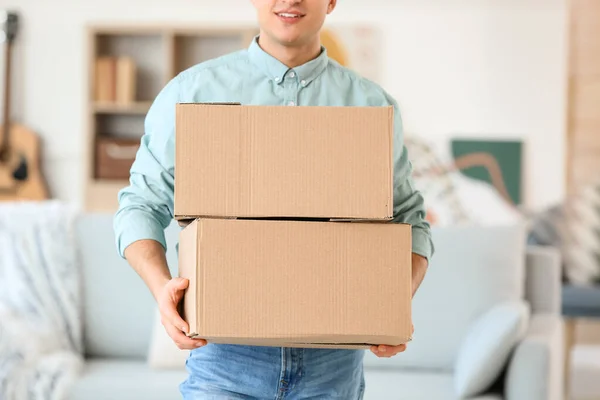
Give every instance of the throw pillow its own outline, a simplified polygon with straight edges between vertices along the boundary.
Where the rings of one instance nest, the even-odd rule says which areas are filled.
[[[155,313],[151,339],[147,360],[150,367],[156,369],[181,369],[185,368],[185,363],[190,351],[179,349],[167,333],[161,322],[160,314],[157,309]]]
[[[502,371],[513,349],[522,338],[525,332],[530,312],[528,304],[521,300],[500,303],[486,312],[473,322],[461,344],[455,364],[454,379],[455,394],[460,398],[465,398],[481,394],[493,384]]]
[[[532,216],[532,226],[529,241],[536,245],[557,247],[561,253],[564,276],[568,282],[577,285],[592,285],[600,283],[600,180],[583,186],[572,193],[561,203]]]

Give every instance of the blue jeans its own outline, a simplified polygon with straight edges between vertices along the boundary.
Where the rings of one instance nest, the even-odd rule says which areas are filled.
[[[282,399],[291,400],[311,399],[316,400],[362,400],[364,391],[363,358],[365,350],[342,350],[263,347],[209,344],[201,348],[192,350],[186,364],[188,377],[179,387],[184,400],[278,400]]]

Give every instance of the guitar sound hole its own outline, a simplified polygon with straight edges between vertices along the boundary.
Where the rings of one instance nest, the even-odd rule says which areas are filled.
[[[17,167],[13,172],[13,178],[18,181],[23,181],[27,180],[28,174],[28,169],[27,162],[25,158],[26,157],[21,156],[21,161],[20,161],[18,166]]]

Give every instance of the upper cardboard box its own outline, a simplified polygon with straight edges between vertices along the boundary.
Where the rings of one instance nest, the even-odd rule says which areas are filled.
[[[317,107],[255,106],[186,103],[176,105],[175,218],[179,220],[200,217],[268,217],[390,220],[393,214],[393,107]]]

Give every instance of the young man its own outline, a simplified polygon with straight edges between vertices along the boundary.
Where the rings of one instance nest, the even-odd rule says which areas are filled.
[[[411,169],[403,141],[401,120],[396,102],[382,88],[331,60],[320,43],[320,31],[326,17],[336,7],[336,0],[252,0],[257,10],[260,33],[247,49],[199,64],[179,74],[160,92],[147,115],[140,149],[131,170],[130,185],[119,193],[120,207],[113,220],[118,250],[146,283],[157,302],[165,330],[181,349],[193,349],[186,365],[190,377],[179,387],[185,399],[361,399],[364,389],[362,364],[364,352],[351,350],[298,349],[207,344],[202,339],[190,339],[185,334],[188,327],[176,310],[176,306],[188,284],[185,280],[171,277],[166,263],[164,230],[173,218],[175,105],[179,102],[238,102],[244,104],[304,106],[380,106],[391,105],[395,106],[394,193],[394,221],[413,224],[413,296],[423,279],[433,249],[422,197],[413,187],[410,175]],[[382,345],[370,349],[379,357],[389,357],[406,350],[404,345],[394,347]]]

